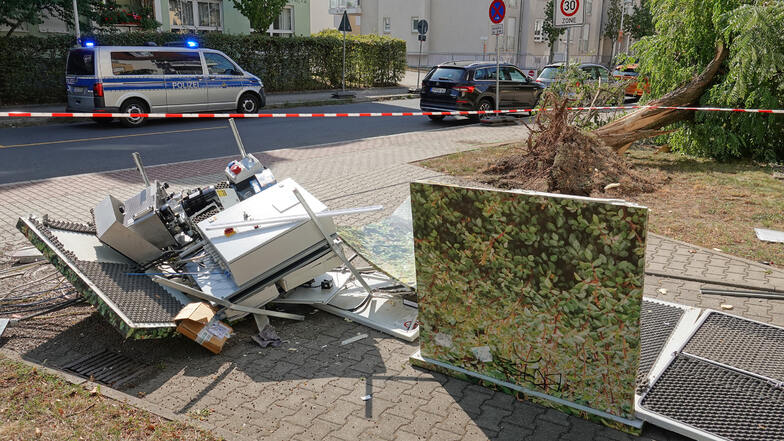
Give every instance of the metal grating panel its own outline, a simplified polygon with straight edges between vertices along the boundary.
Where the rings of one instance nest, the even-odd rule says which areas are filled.
[[[173,323],[174,318],[184,305],[173,296],[149,278],[144,276],[129,276],[128,273],[137,272],[138,268],[131,265],[112,263],[91,262],[79,260],[73,253],[65,249],[61,243],[48,227],[37,221],[30,219],[47,239],[70,259],[73,264],[113,302],[117,305],[117,309],[121,311],[131,321],[137,324],[146,324]]]
[[[658,380],[642,401],[642,406],[651,411],[704,431],[736,441],[779,441],[784,439],[784,391],[769,382],[681,354],[674,361]]]
[[[76,264],[85,274],[85,276],[98,286],[109,299],[132,321],[138,324],[153,323],[166,323],[171,322],[184,305],[148,277],[144,276],[131,276],[127,274],[137,271],[133,266],[113,263],[89,262],[80,261]]]
[[[673,306],[647,300],[643,300],[641,311],[640,344],[640,358],[637,379],[638,385],[644,382],[664,346],[684,313],[683,309]]]
[[[784,330],[774,327],[723,314],[712,312],[707,318],[704,323],[686,345],[683,351],[703,358],[713,360],[719,363],[757,374],[784,383]]]
[[[63,367],[63,369],[70,372],[87,379],[113,387],[118,387],[129,382],[143,373],[147,367],[146,365],[133,360],[119,353],[105,349],[104,351],[79,359]]]

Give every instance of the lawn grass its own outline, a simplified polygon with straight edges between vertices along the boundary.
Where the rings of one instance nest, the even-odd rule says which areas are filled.
[[[672,153],[656,153],[651,147],[637,147],[627,152],[627,158],[640,170],[659,170],[669,178],[656,192],[629,197],[629,200],[648,206],[651,210],[649,221],[649,231],[708,248],[721,250],[727,253],[757,261],[771,262],[778,267],[784,267],[784,244],[765,243],[758,240],[754,232],[755,227],[784,231],[784,181],[774,177],[775,168],[757,164],[749,161],[724,163]],[[421,166],[447,174],[478,182],[482,181],[482,170],[499,157],[513,153],[516,146],[508,145],[484,148],[431,159],[420,162]]]
[[[219,439],[206,432],[179,422],[168,421],[150,413],[104,397],[100,394],[69,383],[55,376],[40,372],[24,364],[0,356],[0,439],[9,440],[197,440],[211,441]]]

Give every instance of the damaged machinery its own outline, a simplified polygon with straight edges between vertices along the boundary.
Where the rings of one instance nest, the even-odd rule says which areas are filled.
[[[412,342],[418,336],[416,308],[404,305],[402,295],[389,293],[412,293],[412,289],[384,273],[367,269],[357,270],[344,250],[351,250],[339,239],[333,217],[380,210],[382,206],[331,210],[291,178],[278,183],[271,171],[245,149],[235,124],[229,120],[241,157],[225,166],[225,180],[206,187],[172,191],[168,183],[149,179],[138,153],[132,155],[145,186],[138,193],[124,201],[110,194],[93,209],[93,224],[59,221],[31,216],[19,219],[18,228],[100,313],[128,338],[161,338],[178,331],[217,353],[231,331],[229,324],[252,314],[261,332],[269,323],[268,317],[303,320],[304,316],[269,307],[273,304],[302,304],[317,307]]]

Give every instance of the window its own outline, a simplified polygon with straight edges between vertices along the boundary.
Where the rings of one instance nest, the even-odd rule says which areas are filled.
[[[293,36],[294,30],[294,15],[292,7],[284,7],[279,15],[268,30],[269,34],[273,36]]]
[[[606,69],[601,67],[595,67],[598,72],[600,78],[603,83],[609,81],[609,70]]]
[[[383,25],[384,27],[383,32],[387,34],[390,33],[391,33],[391,18],[389,17],[384,17],[383,20]]]
[[[164,75],[164,64],[154,58],[153,52],[141,51],[139,52],[111,52],[111,60],[112,70],[114,75]]]
[[[592,0],[586,0],[585,5],[585,14],[590,15],[592,11]]]
[[[215,53],[209,53],[205,52],[204,55],[207,66],[208,72],[211,75],[241,75],[241,73],[231,61],[219,54]]]
[[[484,68],[476,70],[474,76],[474,80],[479,81],[495,81],[496,77],[496,72],[497,72],[495,67],[491,68]]]
[[[516,82],[527,83],[526,77],[523,73],[516,69],[512,67],[502,67],[502,77],[504,80]]]
[[[222,30],[222,21],[221,0],[169,0],[169,14],[171,27],[176,30],[180,29],[201,30]]]
[[[589,50],[590,24],[585,23],[582,28],[582,33],[580,43],[580,50],[583,52],[588,52]]]
[[[171,75],[203,75],[203,70],[200,58],[198,52],[176,52],[154,52],[154,58],[158,64],[164,68],[166,74]]]
[[[534,41],[537,42],[544,42],[545,40],[544,33],[543,29],[544,19],[536,19],[535,21],[534,34]]]
[[[418,17],[413,17],[411,18],[412,28],[412,33],[418,33],[418,25],[420,18]]]
[[[67,75],[95,75],[94,62],[94,55],[92,50],[75,49],[69,52],[67,63]]]
[[[457,68],[437,67],[429,77],[430,81],[442,81],[459,82],[464,78],[465,74],[465,70],[461,68]]]

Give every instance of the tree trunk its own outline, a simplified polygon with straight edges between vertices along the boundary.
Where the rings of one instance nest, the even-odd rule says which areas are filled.
[[[691,119],[694,111],[648,109],[640,109],[593,131],[595,135],[616,152],[622,153],[635,141],[668,133],[660,129],[676,122]],[[700,75],[687,84],[647,104],[651,106],[688,107],[696,105],[700,98],[711,83],[720,67],[728,55],[729,50],[721,43],[719,43],[714,58]]]

